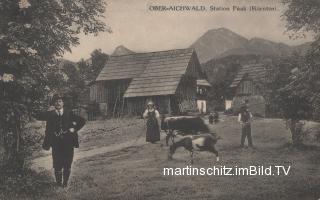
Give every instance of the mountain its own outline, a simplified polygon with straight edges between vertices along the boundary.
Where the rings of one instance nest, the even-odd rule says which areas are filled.
[[[132,51],[125,47],[126,46],[120,45],[120,46],[116,47],[112,54],[111,55],[111,56],[115,56],[126,55],[136,53]]]
[[[281,43],[276,43],[265,39],[259,38],[254,38],[250,40],[247,43],[242,46],[238,48],[230,49],[224,52],[220,55],[217,57],[223,57],[231,55],[250,55],[250,54],[254,55],[283,56],[288,55],[292,52],[293,48],[285,44]]]
[[[193,43],[190,47],[195,49],[201,64],[213,58],[215,58],[222,54],[222,53],[231,49],[234,49],[239,48],[247,44],[248,40],[245,38],[225,28],[221,28],[217,29],[213,29],[208,31]]]
[[[217,29],[213,29],[208,31],[193,43],[190,47],[195,49],[197,53],[200,63],[204,63],[213,59],[221,58],[232,55],[251,55],[274,56],[284,56],[289,55],[294,52],[302,54],[306,53],[307,49],[310,47],[310,43],[306,43],[301,45],[294,46],[290,46],[283,43],[278,43],[268,40],[261,38],[253,38],[249,40],[246,38],[231,31],[231,30],[224,28]]]

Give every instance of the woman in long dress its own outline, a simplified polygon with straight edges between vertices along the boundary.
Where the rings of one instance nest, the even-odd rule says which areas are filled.
[[[158,111],[157,111],[153,102],[151,101],[147,103],[147,108],[143,114],[143,117],[148,120],[147,121],[146,126],[147,124],[146,141],[147,142],[155,143],[156,141],[160,141],[160,137],[159,122],[160,115]]]

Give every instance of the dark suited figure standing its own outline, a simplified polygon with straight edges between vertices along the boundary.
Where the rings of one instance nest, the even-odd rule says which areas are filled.
[[[242,107],[238,117],[238,120],[242,126],[241,144],[242,149],[244,146],[246,136],[247,138],[249,147],[253,147],[251,132],[251,127],[252,115],[250,111],[249,113],[249,109],[247,105],[246,105]]]
[[[41,113],[35,116],[35,118],[42,121],[46,121],[46,125],[45,136],[44,141],[42,147],[46,150],[52,149],[53,166],[56,180],[58,186],[66,187],[68,183],[69,178],[71,171],[71,167],[73,160],[74,152],[74,148],[79,148],[79,144],[77,131],[78,131],[83,127],[85,123],[84,119],[78,116],[74,115],[72,111],[65,110],[63,107],[64,106],[63,97],[59,95],[54,95],[52,99],[52,103],[55,109],[54,110]]]

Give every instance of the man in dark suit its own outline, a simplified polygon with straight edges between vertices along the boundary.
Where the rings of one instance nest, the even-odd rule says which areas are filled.
[[[78,148],[79,144],[77,131],[81,129],[85,125],[85,120],[82,118],[73,114],[72,112],[64,109],[64,104],[62,96],[58,95],[54,95],[52,99],[52,103],[54,106],[54,110],[41,113],[35,116],[35,118],[42,121],[46,121],[46,125],[45,136],[44,141],[42,147],[46,150],[52,149],[53,166],[55,174],[56,181],[58,186],[66,187],[68,183],[69,178],[71,171],[71,167],[73,160],[74,152],[74,148]]]
[[[240,110],[239,117],[238,115],[238,120],[240,123],[242,127],[241,144],[241,148],[245,147],[244,146],[246,136],[248,141],[248,146],[252,148],[253,148],[252,138],[251,133],[251,122],[253,117],[251,113],[250,111],[249,113],[249,108],[247,104],[243,106],[242,106]]]

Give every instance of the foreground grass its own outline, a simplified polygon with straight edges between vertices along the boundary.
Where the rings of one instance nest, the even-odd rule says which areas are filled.
[[[64,196],[56,192],[57,188],[54,183],[49,172],[43,172],[39,173],[29,169],[25,169],[18,173],[9,172],[10,170],[5,171],[1,171],[0,176],[0,200],[22,200],[45,199],[49,198],[49,199],[53,198],[58,199],[64,198]]]
[[[319,167],[320,161],[320,150],[318,146],[301,149],[296,149],[287,144],[290,142],[290,134],[285,128],[282,120],[274,119],[258,119],[253,124],[253,139],[256,149],[240,149],[240,127],[234,117],[225,117],[223,121],[216,125],[216,131],[222,138],[217,145],[222,160],[216,163],[214,156],[204,152],[196,154],[193,167],[233,166],[246,167],[252,165],[266,166],[273,165],[291,166],[290,174],[286,176],[163,176],[163,167],[184,167],[188,165],[189,155],[185,150],[179,149],[172,160],[167,160],[168,148],[164,145],[164,141],[158,144],[146,144],[125,148],[118,151],[109,152],[88,157],[79,160],[74,163],[70,186],[65,191],[52,186],[52,180],[45,179],[48,183],[36,189],[42,196],[37,193],[25,196],[19,195],[15,199],[74,199],[85,200],[90,199],[94,200],[103,199],[175,199],[259,199],[289,199],[298,200],[318,199],[320,195],[320,171]],[[90,149],[133,140],[145,136],[145,122],[140,119],[127,119],[123,121],[115,120],[89,122],[80,133],[81,149]],[[9,196],[0,196],[1,199]]]
[[[238,149],[240,137],[240,128],[233,117],[229,117],[215,127],[222,138],[217,146],[220,152],[222,161],[217,163],[212,155],[208,153],[200,153],[195,155],[195,163],[192,167],[208,167],[225,165],[230,167],[235,166],[246,167],[252,165],[266,166],[275,165],[292,166],[289,176],[162,176],[163,167],[184,167],[188,165],[189,154],[180,148],[172,161],[167,160],[167,147],[160,144],[147,144],[140,146],[127,148],[120,151],[102,154],[80,160],[74,165],[74,174],[67,198],[72,199],[187,199],[295,199],[318,199],[320,195],[319,158],[319,147],[304,149],[294,149],[287,145],[290,140],[290,133],[285,129],[283,121],[267,119],[256,120],[253,125],[253,135],[254,143],[257,149]]]

